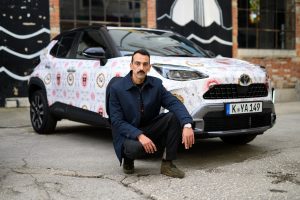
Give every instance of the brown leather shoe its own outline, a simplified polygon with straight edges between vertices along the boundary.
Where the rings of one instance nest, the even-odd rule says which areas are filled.
[[[184,178],[185,174],[185,173],[177,168],[172,162],[173,161],[162,160],[161,167],[161,174],[175,178]]]
[[[133,174],[134,172],[134,160],[124,157],[123,168],[123,172],[126,174]]]

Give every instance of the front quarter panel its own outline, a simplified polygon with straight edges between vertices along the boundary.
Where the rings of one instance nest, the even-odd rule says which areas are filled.
[[[150,75],[162,78],[164,86],[183,101],[189,111],[192,112],[200,106],[204,104],[233,102],[254,101],[271,101],[272,99],[271,85],[270,80],[264,70],[258,66],[252,64],[245,61],[229,58],[196,58],[156,57],[155,56],[151,57],[151,63],[169,64],[187,67],[199,71],[208,75],[208,78],[188,81],[176,81],[164,78],[153,69],[151,71]],[[209,89],[212,85],[227,84],[239,84],[239,80],[242,74],[249,74],[252,83],[260,83],[265,84],[268,90],[268,95],[264,97],[250,98],[220,99],[204,99],[203,96]]]

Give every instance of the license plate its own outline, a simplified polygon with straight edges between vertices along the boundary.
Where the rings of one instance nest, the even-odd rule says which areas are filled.
[[[242,114],[247,113],[257,113],[262,112],[262,102],[248,102],[246,103],[232,103],[226,104],[226,115]]]

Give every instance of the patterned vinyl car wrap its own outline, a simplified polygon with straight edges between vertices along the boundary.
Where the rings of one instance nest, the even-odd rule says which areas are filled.
[[[212,58],[209,53],[185,38],[173,32],[161,30],[137,28],[99,27],[86,27],[72,30],[63,33],[54,38],[42,52],[40,56],[40,61],[31,75],[29,82],[29,99],[31,106],[30,112],[32,125],[35,131],[39,133],[48,133],[53,132],[56,126],[56,122],[62,119],[67,119],[98,126],[110,127],[106,101],[109,101],[109,87],[116,77],[123,77],[129,72],[132,53],[138,49],[143,48],[147,49],[151,54],[150,62],[152,66],[149,75],[159,78],[163,81],[164,87],[180,100],[184,104],[194,120],[193,127],[196,134],[204,138],[219,137],[224,141],[230,143],[245,144],[253,140],[257,135],[262,134],[275,124],[276,116],[273,99],[274,93],[270,79],[265,68],[242,60],[217,56]],[[169,112],[162,109],[161,112]]]
[[[88,60],[83,63],[76,60],[68,59],[57,59],[49,54],[49,50],[57,41],[53,40],[48,46],[41,56],[41,63],[36,67],[42,70],[37,70],[31,75],[40,78],[44,83],[47,89],[47,96],[50,107],[53,102],[60,101],[78,107],[90,110],[96,112],[107,118],[105,107],[105,97],[106,87],[109,81],[113,76],[122,77],[129,73],[131,57],[122,57],[110,59],[104,66],[100,66],[100,61]],[[222,57],[216,58],[191,58],[151,56],[151,64],[163,64],[184,66],[198,70],[208,75],[210,78],[188,81],[176,81],[167,79],[161,76],[153,69],[151,69],[149,75],[157,77],[163,80],[164,86],[183,102],[190,113],[200,106],[211,103],[234,102],[241,102],[245,99],[223,99],[205,100],[202,95],[212,86],[218,84],[226,84],[230,83],[239,84],[241,75],[246,74],[250,77],[252,83],[262,83],[268,85],[268,96],[264,97],[248,98],[247,101],[272,101],[271,85],[270,80],[266,75],[266,71],[261,67],[242,60]],[[53,64],[50,68],[55,69],[50,72],[46,69],[41,69],[49,63]],[[76,74],[71,71],[67,72],[67,68],[72,68],[76,69]],[[55,81],[51,81],[51,77],[56,77]]]

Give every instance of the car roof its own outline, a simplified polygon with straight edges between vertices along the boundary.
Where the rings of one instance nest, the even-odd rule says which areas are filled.
[[[92,29],[95,30],[105,27],[109,30],[136,30],[153,31],[157,31],[161,32],[174,33],[171,31],[164,30],[149,28],[131,27],[117,27],[109,26],[107,27],[103,25],[94,26],[94,25],[92,26],[88,26],[75,28],[61,32],[60,34],[53,38],[53,40],[57,40],[64,35],[67,34],[74,32],[76,32],[88,30]]]
[[[140,27],[142,28],[138,27],[116,27],[108,26],[107,29],[112,30],[110,29],[117,30],[138,30],[153,31],[158,31],[163,32],[174,33],[171,31],[158,29],[150,28],[146,28]]]

